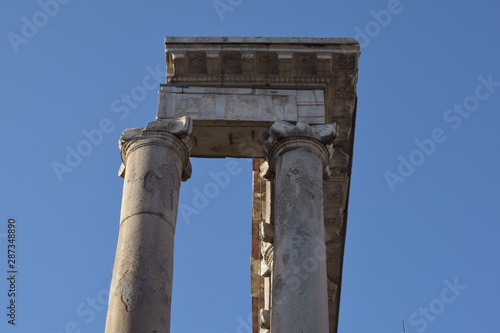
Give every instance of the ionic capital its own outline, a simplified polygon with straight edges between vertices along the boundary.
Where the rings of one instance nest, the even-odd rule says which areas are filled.
[[[286,152],[303,147],[311,149],[318,154],[322,161],[325,169],[325,178],[329,178],[330,174],[328,164],[333,154],[333,146],[332,144],[336,137],[337,133],[337,125],[333,124],[311,125],[303,121],[293,123],[282,121],[277,121],[270,127],[270,136],[264,144],[264,149],[266,153],[266,157],[267,163],[264,163],[261,168],[261,173],[264,178],[271,179],[274,177],[274,166],[276,157]]]
[[[264,277],[270,277],[273,269],[274,245],[270,243],[263,243],[261,249],[262,258],[261,262],[260,275]]]
[[[127,129],[123,131],[119,140],[119,146],[123,165],[120,172],[122,177],[124,173],[128,155],[133,151],[141,147],[150,145],[163,146],[175,152],[183,162],[182,180],[184,181],[190,178],[191,174],[191,165],[189,159],[191,148],[191,142],[189,135],[192,130],[192,121],[190,117],[185,116],[183,117],[168,119],[158,119],[150,123],[145,128],[135,128]]]

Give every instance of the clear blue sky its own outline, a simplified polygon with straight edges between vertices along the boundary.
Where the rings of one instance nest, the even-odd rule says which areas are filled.
[[[498,317],[500,309],[500,209],[499,145],[500,141],[500,45],[498,37],[500,4],[496,1],[362,0],[346,1],[220,0],[218,13],[212,0],[162,1],[128,1],[28,0],[3,2],[0,6],[0,122],[2,139],[0,171],[0,332],[4,333],[98,333],[104,330],[107,296],[115,253],[123,180],[116,175],[120,162],[117,140],[123,128],[142,127],[155,118],[158,85],[164,82],[164,36],[268,36],[357,37],[363,46],[359,66],[358,111],[340,317],[340,333],[401,333],[401,318],[406,317],[408,332],[500,332]],[[249,275],[251,180],[250,161],[236,160],[242,170],[196,215],[178,218],[172,320],[172,333],[247,333],[246,322],[250,312]],[[17,221],[17,326],[8,325],[7,222],[11,216]],[[212,181],[208,173],[223,171],[231,160],[193,160],[193,177],[182,186],[180,203],[193,206],[192,194]],[[69,150],[79,149],[85,156],[65,161]],[[67,166],[58,178],[53,165]],[[89,145],[86,134],[100,132]],[[128,104],[121,98],[132,93],[134,97]]]

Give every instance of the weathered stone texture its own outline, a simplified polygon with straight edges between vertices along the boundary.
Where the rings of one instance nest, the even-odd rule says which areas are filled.
[[[119,236],[112,281],[106,326],[106,333],[131,333],[168,332],[170,325],[170,311],[172,292],[174,236],[177,216],[177,210],[181,178],[187,177],[186,170],[188,163],[189,150],[185,142],[190,131],[189,119],[167,122],[154,122],[143,129],[125,130],[120,141],[123,160],[125,166],[123,196]]]
[[[352,163],[359,50],[359,43],[353,39],[330,38],[222,37],[167,37],[165,41],[167,66],[167,84],[160,86],[157,119],[145,128],[125,130],[122,139],[122,166],[119,174],[125,178],[121,224],[107,322],[107,333],[169,332],[172,274],[173,242],[180,181],[188,179],[191,172],[189,157],[233,157],[254,159],[254,174],[251,257],[253,333],[337,332],[348,197]],[[276,179],[271,181],[259,177],[259,168],[263,169],[266,177]]]

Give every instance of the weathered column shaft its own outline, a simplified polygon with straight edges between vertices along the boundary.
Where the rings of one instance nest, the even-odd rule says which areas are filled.
[[[275,221],[273,275],[271,318],[271,332],[276,333],[301,333],[306,332],[329,333],[326,259],[323,196],[323,176],[330,154],[324,143],[332,143],[336,127],[330,126],[309,126],[301,121],[295,126],[280,122],[273,124],[268,145],[269,174],[275,172],[275,199],[274,210]]]
[[[106,333],[165,333],[170,331],[170,310],[172,290],[173,266],[173,250],[180,184],[184,170],[190,170],[188,157],[189,151],[187,143],[190,126],[190,119],[176,119],[169,122],[165,121],[150,123],[145,129],[132,129],[124,131],[120,140],[122,157],[125,168],[123,196],[119,235],[111,288],[106,327]]]

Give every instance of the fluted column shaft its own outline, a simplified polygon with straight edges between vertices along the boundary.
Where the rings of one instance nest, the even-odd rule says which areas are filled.
[[[120,140],[122,159],[125,166],[123,195],[118,242],[111,286],[106,328],[106,333],[170,333],[170,313],[172,290],[174,236],[177,216],[180,182],[188,178],[190,173],[189,154],[189,134],[191,130],[191,123],[189,117],[170,120],[156,121],[143,128],[125,130]]]
[[[274,173],[275,187],[274,221],[275,227],[271,319],[271,332],[276,333],[302,333],[306,332],[329,333],[327,285],[323,196],[323,178],[330,157],[329,146],[335,136],[336,127],[332,125],[310,126],[301,121],[294,125],[283,122],[276,122],[271,129],[271,136],[266,145],[269,166],[264,175],[272,179]]]

